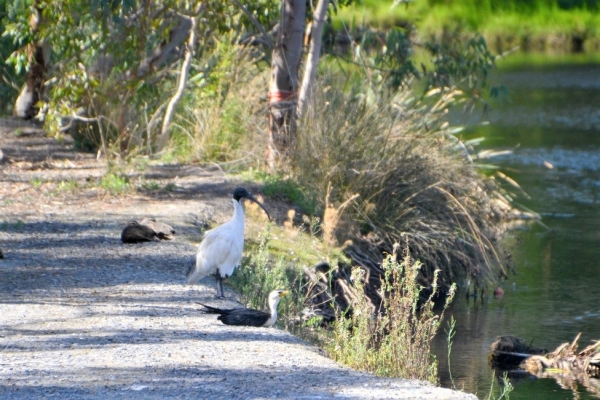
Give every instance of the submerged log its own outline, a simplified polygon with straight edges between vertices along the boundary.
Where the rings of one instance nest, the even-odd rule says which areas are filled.
[[[505,336],[499,336],[491,346],[491,353],[489,358],[491,363],[494,368],[505,369],[510,369],[518,367],[523,360],[533,355],[548,353],[546,349],[535,347],[528,344],[522,339],[515,336],[507,335]]]

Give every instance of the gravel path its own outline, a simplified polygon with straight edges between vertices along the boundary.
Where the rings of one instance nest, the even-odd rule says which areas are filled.
[[[113,197],[92,186],[74,191],[59,190],[60,182],[69,179],[83,183],[104,174],[104,166],[89,155],[71,152],[69,141],[60,143],[43,137],[35,127],[20,125],[18,137],[14,135],[15,125],[10,121],[0,121],[0,148],[4,152],[0,164],[0,246],[5,256],[0,261],[0,399],[61,398],[123,399],[136,398],[241,398],[245,399],[382,398],[405,399],[476,399],[473,395],[435,387],[425,382],[382,378],[343,367],[325,357],[319,349],[278,328],[241,328],[222,325],[214,316],[201,314],[195,301],[227,306],[236,305],[230,300],[215,300],[214,280],[207,278],[198,285],[186,286],[184,276],[200,237],[200,228],[209,218],[221,222],[232,212],[228,195],[235,185],[220,174],[194,167],[164,166],[142,172],[161,184],[175,182],[175,191]],[[152,216],[171,225],[177,230],[176,240],[133,245],[120,243],[120,233],[126,221]]]

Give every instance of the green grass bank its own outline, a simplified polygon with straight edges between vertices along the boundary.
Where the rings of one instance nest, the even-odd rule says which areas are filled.
[[[600,2],[593,0],[530,0],[526,1],[512,0],[497,1],[489,0],[416,0],[406,3],[399,3],[395,5],[393,0],[365,0],[358,4],[341,8],[334,21],[337,29],[345,25],[351,28],[365,23],[378,27],[405,26],[415,25],[418,37],[443,36],[446,32],[459,30],[468,33],[478,32],[483,35],[494,50],[504,52],[519,46],[521,50],[530,51],[569,52],[592,52],[600,50]]]

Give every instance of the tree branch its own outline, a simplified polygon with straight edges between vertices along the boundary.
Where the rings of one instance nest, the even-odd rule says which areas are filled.
[[[261,32],[265,39],[266,45],[271,49],[275,46],[268,33],[262,25],[246,7],[242,4],[240,0],[234,0],[234,2],[244,13],[250,20],[253,25]]]
[[[306,66],[299,94],[297,113],[298,117],[301,117],[305,111],[312,95],[312,91],[316,77],[317,69],[320,57],[321,47],[321,38],[327,10],[329,4],[329,0],[319,0],[316,8],[314,14],[311,32],[311,42]]]
[[[163,149],[169,138],[169,127],[174,111],[175,107],[181,98],[187,82],[187,78],[194,51],[195,41],[195,34],[199,15],[190,19],[191,26],[184,61],[183,61],[179,78],[178,87],[174,95],[168,103],[164,118],[160,135],[158,141],[157,147],[159,151]]]

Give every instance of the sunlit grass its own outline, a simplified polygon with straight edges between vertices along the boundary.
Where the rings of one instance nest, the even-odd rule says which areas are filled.
[[[103,176],[100,182],[100,187],[104,189],[113,195],[119,195],[128,192],[130,188],[129,179],[126,175],[114,173],[108,173]]]
[[[61,192],[75,192],[79,189],[79,185],[77,181],[73,179],[68,179],[70,180],[64,180],[59,182],[57,189]]]
[[[44,182],[41,178],[39,178],[35,177],[37,178],[32,178],[30,181],[30,183],[32,187],[37,189],[37,188],[41,187]]]
[[[341,8],[334,20],[334,24],[339,30],[344,26],[354,27],[363,24],[367,24],[384,27],[403,25],[408,20],[416,26],[420,36],[439,35],[446,29],[453,29],[459,27],[464,31],[481,33],[490,42],[499,37],[509,40],[509,44],[521,44],[523,39],[537,41],[560,41],[577,34],[585,38],[600,39],[600,13],[590,8],[574,8],[568,9],[560,8],[556,2],[539,0],[530,2],[479,0],[449,1],[416,0],[407,4],[401,4],[393,7],[393,0],[366,0],[359,4]]]
[[[523,68],[523,66],[539,68],[554,68],[561,65],[575,65],[600,64],[600,53],[562,53],[548,54],[536,52],[516,52],[506,57],[498,58],[496,62],[499,70],[507,71],[512,69]]]

